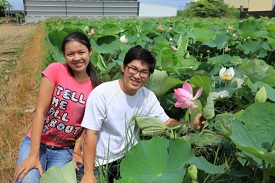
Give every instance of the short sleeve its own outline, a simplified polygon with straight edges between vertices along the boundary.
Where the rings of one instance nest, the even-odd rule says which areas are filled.
[[[42,73],[42,75],[46,77],[53,85],[57,85],[55,84],[58,83],[58,74],[62,72],[61,71],[60,68],[61,70],[63,66],[64,69],[64,65],[60,63],[51,63]]]

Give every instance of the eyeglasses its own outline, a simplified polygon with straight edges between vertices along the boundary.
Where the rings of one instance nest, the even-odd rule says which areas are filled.
[[[148,77],[150,74],[148,71],[144,70],[139,71],[136,67],[131,67],[127,65],[126,66],[128,67],[129,71],[129,73],[134,75],[138,73],[139,72],[141,77]]]

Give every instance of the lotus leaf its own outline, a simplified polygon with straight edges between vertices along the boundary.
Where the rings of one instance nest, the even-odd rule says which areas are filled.
[[[40,183],[75,183],[77,182],[76,178],[76,174],[74,166],[73,161],[71,161],[63,167],[61,169],[56,166],[54,166],[50,168],[42,174],[41,178]]]
[[[195,133],[189,133],[186,135],[182,137],[182,138],[190,143],[200,147],[207,146],[213,146],[221,143],[223,139],[223,137],[221,135],[209,132],[205,132],[204,130],[204,132],[199,134]]]
[[[206,45],[213,48],[216,47],[220,50],[227,47],[229,42],[229,36],[225,33],[220,33],[219,35],[218,33],[215,40],[211,40],[203,42],[203,45]]]
[[[132,119],[134,119],[138,126],[140,128],[143,135],[157,135],[165,132],[168,128],[163,122],[154,117],[140,116],[136,116]]]
[[[178,85],[182,84],[182,81],[179,79],[173,78],[168,76],[168,74],[164,71],[155,70],[153,74],[152,74],[147,82],[146,87],[147,87],[154,92],[157,97],[158,95],[158,97],[163,95],[169,90]]]
[[[249,154],[256,156],[256,157],[265,161],[268,163],[275,165],[275,151],[273,146],[275,139],[275,122],[274,124],[275,118],[274,112],[275,110],[275,103],[262,102],[260,103],[255,103],[246,108],[246,109],[238,119],[234,119],[231,125],[231,131],[230,138],[238,148],[244,151]]]
[[[208,162],[205,158],[206,157],[200,156],[202,157],[196,157],[194,161],[191,163],[193,164],[199,169],[204,171],[205,173],[216,174],[221,174],[225,172],[225,166],[224,164],[220,165],[214,165]]]
[[[271,86],[275,86],[275,72],[274,68],[266,63],[265,61],[257,59],[255,59],[245,63],[240,66],[239,71],[242,75],[245,75],[253,82],[261,81]]]
[[[140,141],[136,146],[132,147],[123,160],[120,167],[121,173],[122,178],[120,182],[129,180],[133,178],[135,180],[140,183],[165,183],[170,182],[177,183],[181,183],[186,172],[185,165],[193,161],[194,157],[194,153],[191,149],[191,146],[188,142],[181,139],[174,139],[168,140],[164,138],[160,137],[156,137],[145,141]]]

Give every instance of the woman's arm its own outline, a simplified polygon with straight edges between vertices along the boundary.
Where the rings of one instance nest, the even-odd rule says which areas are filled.
[[[43,76],[41,80],[41,81],[38,98],[36,105],[35,110],[34,116],[32,122],[32,130],[31,139],[30,152],[27,158],[17,167],[15,171],[14,177],[15,181],[18,177],[22,181],[25,176],[31,169],[36,168],[38,169],[41,175],[42,175],[43,172],[41,164],[39,158],[40,145],[41,139],[41,135],[44,123],[45,114],[46,114],[52,99],[52,96],[54,88],[53,84],[44,76]]]
[[[79,163],[83,164],[83,158],[82,147],[84,135],[84,129],[81,134],[76,140],[74,147],[73,156],[72,154],[72,159],[74,163],[75,169],[79,170],[78,165],[77,167],[77,163]]]
[[[96,131],[87,129],[85,134],[84,141],[84,151],[83,155],[84,165],[84,175],[81,181],[81,183],[96,183],[96,179],[94,173],[95,158],[96,152],[97,136],[98,132]]]

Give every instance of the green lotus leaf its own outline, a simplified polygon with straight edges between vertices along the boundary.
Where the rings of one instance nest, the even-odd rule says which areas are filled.
[[[177,183],[181,183],[186,172],[185,165],[193,161],[195,157],[193,151],[191,150],[191,146],[188,142],[181,139],[174,139],[168,140],[164,138],[160,137],[155,137],[151,139],[144,141],[140,141],[136,146],[132,147],[123,160],[120,169],[121,173],[122,181],[128,180],[132,178],[140,183],[165,183],[170,182]]]
[[[101,33],[104,35],[115,35],[121,33],[119,32],[123,32],[123,30],[122,30],[116,25],[112,23],[108,23],[103,25],[102,26],[102,30],[106,30],[105,31]]]
[[[240,44],[237,48],[239,48],[239,49],[244,51],[245,54],[249,54],[261,51],[263,51],[267,52],[267,50],[270,50],[270,46],[265,42],[261,41],[255,41],[250,39],[248,40],[247,40],[241,43]],[[260,53],[264,55],[266,54],[262,53]]]
[[[234,114],[228,113],[221,113],[223,114],[218,114],[215,118],[216,123],[215,124],[215,128],[220,131],[222,132],[227,136],[229,136],[231,132],[231,126],[233,119],[234,121],[235,116]]]
[[[224,55],[220,55],[213,57],[209,58],[208,61],[209,63],[214,64],[218,64],[218,63],[222,65],[229,63],[230,63],[232,57],[231,56],[227,54],[222,54]]]
[[[145,135],[157,135],[165,132],[168,128],[168,126],[163,123],[163,122],[158,119],[154,117],[146,116],[135,116],[133,119],[141,130],[142,134]]]
[[[182,84],[182,81],[179,79],[173,78],[168,76],[168,75],[166,72],[166,71],[155,70],[153,74],[150,77],[145,86],[154,92],[156,96],[160,96],[164,95],[167,91],[177,86],[178,85]]]
[[[214,117],[215,115],[215,111],[214,104],[213,95],[214,94],[210,93],[207,99],[207,101],[204,107],[203,108],[203,117],[206,119],[210,119]]]
[[[216,145],[221,143],[223,139],[223,137],[221,135],[209,132],[205,132],[205,131],[202,133],[189,133],[186,135],[182,137],[182,138],[190,143],[200,147]]]
[[[274,124],[275,118],[274,112],[275,108],[275,103],[262,102],[260,103],[255,103],[246,108],[246,109],[238,119],[234,119],[231,125],[232,132],[230,138],[238,148],[244,151],[249,154],[251,154],[258,158],[267,162],[268,163],[275,165],[275,151],[273,146],[275,138],[275,122]]]
[[[206,45],[213,48],[216,47],[218,48],[216,49],[220,49],[219,50],[227,47],[229,42],[229,38],[230,39],[228,35],[225,33],[220,33],[219,35],[218,33],[215,40],[209,40],[202,43],[204,45]]]
[[[73,161],[70,161],[69,163],[64,166],[65,167],[60,168],[56,166],[54,166],[50,168],[42,174],[40,181],[40,183],[77,183],[76,176],[76,174],[74,166]]]
[[[245,75],[253,82],[261,81],[271,86],[271,87],[275,86],[275,72],[274,68],[266,63],[265,61],[257,59],[253,59],[253,60],[247,62],[240,66],[239,71],[241,75]]]
[[[225,166],[224,164],[220,165],[215,165],[208,162],[205,158],[206,157],[201,156],[200,157],[196,157],[192,163],[194,165],[199,169],[202,170],[207,173],[212,174],[221,174],[225,172]]]
[[[237,34],[243,37],[244,38],[248,38],[248,37],[252,38],[256,38],[257,37],[256,32],[258,32],[260,28],[260,26],[258,22],[254,20],[248,19],[250,20],[246,20],[239,23],[239,29],[237,30]]]
[[[119,47],[120,42],[119,39],[112,35],[107,35],[109,36],[103,36],[97,39],[97,45],[99,46],[95,48],[97,48],[97,52],[102,53],[115,53],[116,51]]]
[[[209,78],[211,77],[205,76],[196,75],[190,78],[190,82],[191,84],[196,86],[198,88],[202,87],[203,89],[202,95],[198,98],[201,102],[203,106],[207,103],[207,99],[211,91],[212,83],[211,79]],[[193,91],[195,94],[194,90]]]
[[[188,32],[188,36],[192,38],[196,41],[204,42],[205,41],[210,40],[214,40],[216,37],[216,33],[215,35],[214,31],[204,28],[197,28],[193,30],[191,31],[193,32]]]

